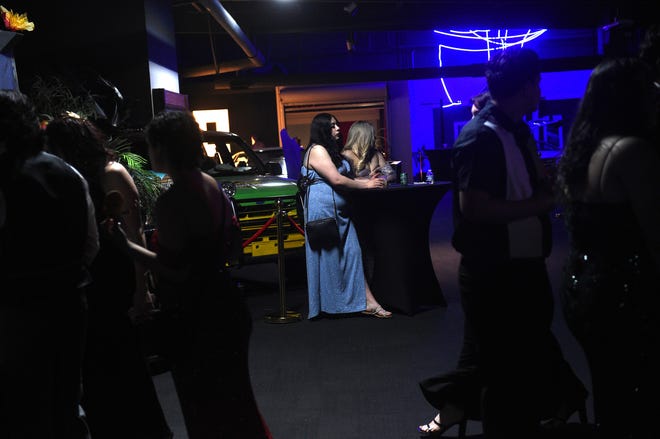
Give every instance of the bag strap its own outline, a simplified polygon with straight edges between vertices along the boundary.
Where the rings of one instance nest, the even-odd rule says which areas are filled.
[[[309,190],[311,185],[309,182],[309,155],[313,147],[312,145],[306,153],[305,157],[307,160],[307,164],[305,165],[306,173],[305,177],[307,181],[307,185],[306,192],[305,201],[303,205],[305,217],[305,223],[309,222],[308,221],[308,214],[309,194]],[[335,219],[337,219],[337,213],[334,188],[329,184],[327,185],[332,189],[333,204],[335,216]]]

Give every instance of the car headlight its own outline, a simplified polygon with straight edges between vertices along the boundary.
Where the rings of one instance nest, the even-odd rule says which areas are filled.
[[[229,198],[233,198],[236,192],[236,185],[232,182],[223,182],[222,181],[221,186],[222,189]]]

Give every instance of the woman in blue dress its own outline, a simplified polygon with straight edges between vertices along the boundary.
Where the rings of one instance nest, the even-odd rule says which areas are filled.
[[[309,140],[300,174],[309,178],[309,188],[305,198],[305,218],[307,222],[317,219],[336,216],[340,237],[340,245],[332,248],[313,250],[306,241],[306,255],[310,319],[316,317],[322,312],[330,314],[340,314],[360,312],[380,318],[388,318],[392,316],[391,312],[387,311],[377,302],[365,281],[361,250],[354,225],[350,216],[350,207],[343,194],[345,190],[380,188],[384,187],[385,181],[378,177],[357,180],[349,177],[350,165],[341,155],[338,141],[340,130],[337,120],[332,114],[320,113],[312,120]]]

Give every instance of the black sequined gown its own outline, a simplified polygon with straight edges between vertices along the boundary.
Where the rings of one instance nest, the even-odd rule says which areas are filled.
[[[94,439],[159,439],[168,438],[172,435],[163,411],[144,356],[140,328],[133,324],[127,313],[132,304],[135,287],[135,268],[132,260],[100,226],[100,250],[91,268],[93,281],[88,290],[89,315],[83,367],[83,394],[82,405],[87,417],[91,434]],[[103,211],[97,206],[98,213]]]
[[[565,267],[562,305],[567,324],[584,349],[591,371],[596,422],[604,438],[644,438],[657,437],[656,417],[660,411],[659,398],[660,344],[658,314],[658,275],[632,210],[628,204],[575,203],[566,210],[566,220],[571,242],[570,254]]]

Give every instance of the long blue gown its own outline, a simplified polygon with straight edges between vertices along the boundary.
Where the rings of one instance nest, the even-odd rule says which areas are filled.
[[[312,250],[306,242],[306,257],[309,304],[309,319],[316,317],[322,312],[333,314],[360,312],[366,310],[366,293],[361,250],[355,228],[351,219],[347,200],[339,193],[335,192],[336,215],[342,245],[332,249]],[[303,165],[300,172],[311,180],[305,210],[306,222],[335,215],[335,208],[333,204],[332,188],[319,174]],[[350,170],[350,164],[344,159],[337,171],[346,176]]]

